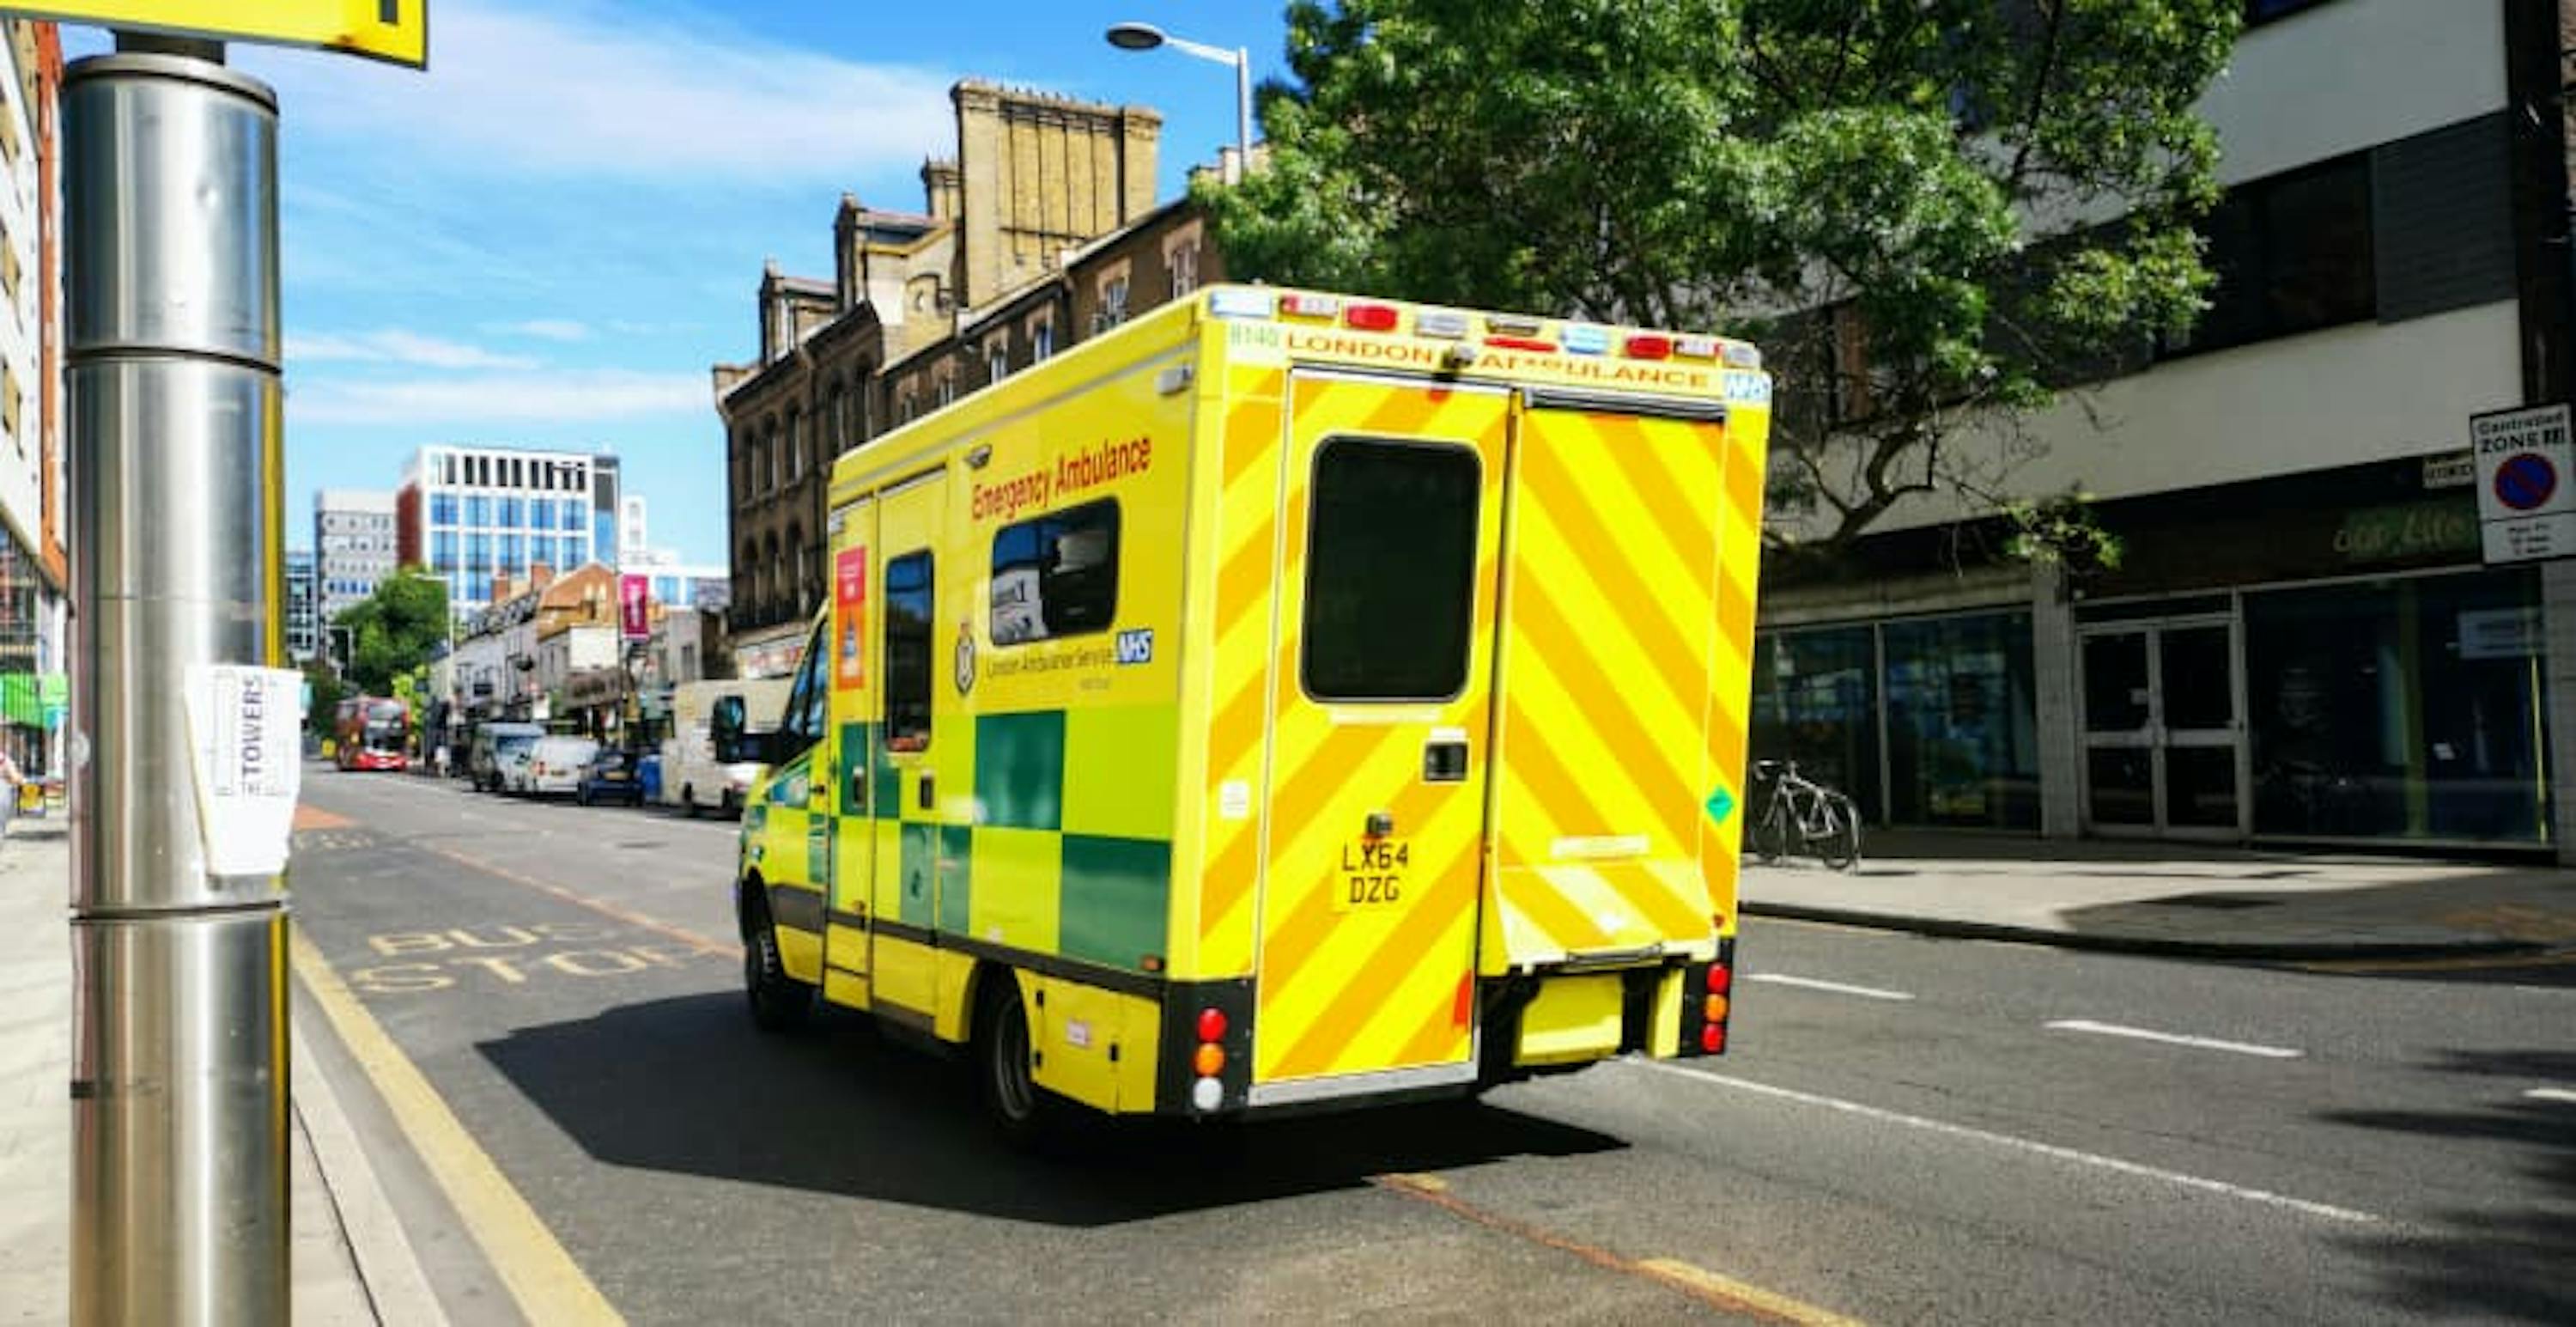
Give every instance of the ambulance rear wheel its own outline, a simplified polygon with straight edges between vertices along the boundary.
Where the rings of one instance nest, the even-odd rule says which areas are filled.
[[[756,904],[744,942],[744,974],[749,1007],[755,1025],[765,1031],[778,1032],[794,1029],[809,1020],[814,1006],[815,988],[786,974],[774,928],[765,904]]]
[[[988,1117],[1002,1137],[1015,1146],[1034,1146],[1044,1141],[1053,1128],[1055,1112],[1049,1095],[1033,1081],[1033,1041],[1014,977],[1006,971],[992,971],[984,981],[977,1025],[975,1062],[978,1091]]]

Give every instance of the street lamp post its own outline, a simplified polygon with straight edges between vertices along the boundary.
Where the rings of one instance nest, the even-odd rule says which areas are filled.
[[[1164,47],[1216,63],[1231,65],[1235,69],[1237,88],[1237,130],[1236,151],[1225,172],[1226,183],[1237,184],[1248,165],[1251,136],[1251,95],[1248,48],[1230,50],[1173,36],[1148,23],[1124,22],[1112,26],[1104,33],[1109,43],[1123,50],[1142,52]]]

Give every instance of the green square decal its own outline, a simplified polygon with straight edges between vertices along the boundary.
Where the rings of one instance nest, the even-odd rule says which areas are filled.
[[[874,819],[900,820],[902,805],[902,770],[884,752],[871,749],[869,758],[874,761],[871,771],[871,799],[869,813]]]
[[[1167,947],[1171,849],[1168,842],[1067,834],[1063,839],[1059,949],[1062,955],[1136,971],[1144,955],[1164,955]]]
[[[933,925],[936,900],[938,841],[938,826],[921,823],[905,823],[900,826],[899,868],[901,885],[897,920],[902,924],[927,929]]]
[[[842,782],[835,792],[836,798],[854,793],[864,798],[870,790],[855,777],[857,772],[865,769],[872,750],[873,725],[865,722],[842,723],[839,732],[839,748],[841,768],[837,776]],[[868,802],[836,803],[837,814],[855,816],[867,816],[871,814]]]
[[[973,856],[972,827],[964,825],[942,825],[937,827],[940,860],[939,869],[938,929],[946,934],[971,935],[970,910]]]
[[[1015,714],[979,716],[976,721],[974,785],[981,823],[1006,828],[1053,830],[1061,828],[1065,714],[1061,711],[1041,711]]]

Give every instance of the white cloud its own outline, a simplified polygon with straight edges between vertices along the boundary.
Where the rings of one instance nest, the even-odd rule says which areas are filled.
[[[521,172],[563,177],[671,180],[841,181],[870,170],[905,166],[946,147],[954,131],[945,73],[897,64],[854,61],[747,32],[713,13],[658,17],[590,0],[540,6],[475,0],[442,0],[432,32],[428,74],[343,60],[260,63],[260,73],[277,81],[285,114],[300,134],[364,142],[368,151],[465,166],[479,173]]]
[[[576,320],[547,318],[528,320],[503,326],[498,330],[519,335],[561,342],[577,342],[589,339],[592,330],[585,324]]]
[[[711,384],[705,373],[595,369],[526,374],[504,373],[396,381],[329,380],[307,385],[291,384],[287,414],[290,425],[440,425],[569,422],[684,413],[712,418]]]
[[[323,362],[388,363],[448,369],[529,369],[541,365],[536,359],[493,352],[473,345],[398,329],[386,329],[352,334],[288,334],[285,347],[286,361],[291,364]]]

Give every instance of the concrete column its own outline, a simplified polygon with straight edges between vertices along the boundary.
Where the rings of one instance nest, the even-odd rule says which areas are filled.
[[[2064,571],[2051,563],[2034,567],[2031,592],[2036,721],[2040,750],[2042,835],[2051,838],[2073,838],[2081,835],[2081,744],[2075,621],[2072,605],[2066,600]]]
[[[2567,778],[2576,771],[2576,562],[2552,561],[2541,566],[2544,652],[2543,670],[2547,697],[2550,748],[2548,759],[2552,798],[2552,836],[2559,862],[2576,866],[2576,799],[2565,791]]]

